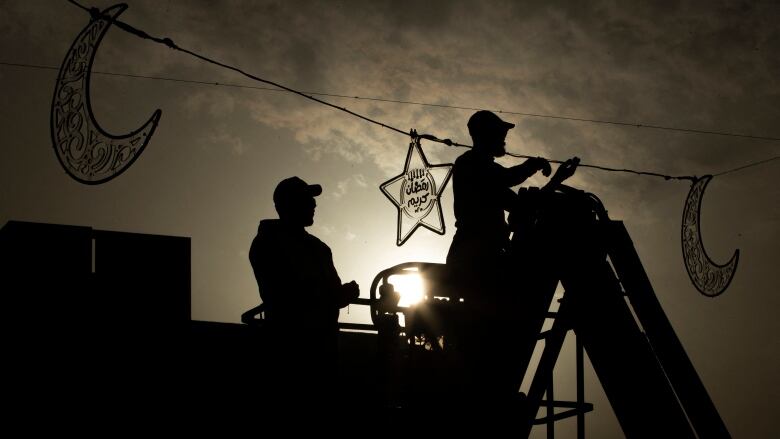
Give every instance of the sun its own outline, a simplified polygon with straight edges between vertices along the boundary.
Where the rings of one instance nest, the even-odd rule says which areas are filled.
[[[392,284],[394,288],[400,295],[399,306],[406,307],[416,304],[423,300],[425,289],[424,281],[421,275],[416,272],[412,271],[408,273],[398,274],[393,275],[388,278],[388,283]]]

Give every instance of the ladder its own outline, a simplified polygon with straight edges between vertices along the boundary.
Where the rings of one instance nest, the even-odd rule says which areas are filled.
[[[521,270],[523,301],[517,320],[524,325],[519,342],[507,347],[519,351],[518,373],[524,376],[538,339],[544,340],[545,345],[519,416],[519,436],[527,438],[534,425],[546,424],[548,438],[554,438],[554,422],[577,416],[578,438],[584,438],[584,415],[594,407],[584,401],[584,351],[588,357],[626,437],[631,439],[660,437],[714,439],[730,438],[728,431],[659,302],[623,222],[610,220],[601,202],[591,194],[573,190],[567,193],[556,193],[552,199],[545,199],[539,194],[526,193],[538,207],[523,218],[515,218],[515,224],[520,224],[513,237],[513,249],[526,251],[525,255],[514,255]],[[369,300],[373,322],[381,337],[391,349],[382,349],[397,366],[399,360],[398,335],[410,330],[399,326],[397,314],[410,312],[397,307],[397,298],[389,277],[412,269],[427,279],[429,301],[426,305],[445,309],[458,307],[458,300],[437,303],[434,297],[450,297],[453,285],[447,283],[449,269],[443,264],[409,262],[383,270],[374,279]],[[552,379],[554,368],[569,330],[575,334],[577,401],[555,401]],[[559,282],[565,290],[558,311],[550,314],[549,310]],[[545,318],[554,318],[551,330],[541,332]],[[434,332],[446,334],[447,324],[435,328]],[[541,407],[546,408],[546,416],[535,418]],[[434,353],[442,350],[431,344]]]
[[[589,195],[597,220],[580,222],[567,232],[566,252],[542,252],[540,276],[547,289],[541,288],[542,305],[549,304],[555,287],[559,280],[565,292],[551,330],[544,333],[545,347],[527,397],[527,413],[521,437],[526,437],[534,424],[542,421],[534,419],[539,407],[546,406],[549,412],[543,420],[548,426],[548,437],[554,437],[552,421],[578,415],[578,437],[584,437],[580,418],[590,407],[583,404],[581,396],[582,348],[586,353],[627,438],[664,437],[687,438],[730,438],[728,431],[662,308],[653,290],[623,222],[610,220],[598,199]],[[554,366],[568,330],[572,330],[577,338],[578,401],[571,408],[567,402],[557,406],[572,409],[556,416],[551,412],[555,405],[551,384]],[[555,249],[564,243],[551,243]],[[547,400],[541,399],[547,390]]]
[[[555,422],[576,416],[577,426],[577,439],[585,439],[585,414],[593,410],[593,405],[584,401],[584,350],[581,341],[575,336],[576,401],[567,401],[555,400],[553,374],[555,366],[566,337],[572,328],[568,325],[564,301],[560,299],[560,305],[557,312],[548,312],[546,317],[554,319],[554,323],[550,329],[539,334],[536,341],[545,341],[545,347],[536,369],[527,397],[528,416],[534,416],[532,425],[545,425],[547,430],[547,439],[555,439]],[[535,418],[540,407],[544,407],[546,411],[545,416],[541,418]],[[555,408],[563,408],[568,410],[555,414]],[[531,433],[527,423],[523,426],[526,430],[526,436]],[[547,399],[541,399],[544,394]]]

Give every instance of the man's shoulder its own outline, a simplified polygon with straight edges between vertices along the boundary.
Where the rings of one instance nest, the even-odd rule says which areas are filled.
[[[257,237],[263,237],[271,235],[275,235],[280,233],[282,228],[281,221],[278,219],[263,219],[258,223],[257,232]]]
[[[458,157],[455,161],[456,165],[458,163],[463,163],[471,161],[475,160],[474,159],[474,153],[472,149],[469,149]]]
[[[455,166],[456,170],[483,170],[492,169],[497,166],[500,167],[491,157],[484,154],[481,154],[473,150],[469,150],[458,157],[455,161]]]
[[[310,246],[319,248],[323,250],[331,251],[329,246],[317,237],[307,232],[305,235],[305,242]]]
[[[471,149],[462,154],[455,160],[454,164],[454,168],[453,170],[457,173],[461,172],[465,170],[470,169],[474,167],[474,159]]]
[[[257,248],[262,247],[269,250],[276,247],[289,247],[291,244],[297,246],[302,245],[314,249],[321,249],[329,251],[331,250],[322,240],[302,229],[292,230],[277,219],[261,220],[258,228],[258,232],[253,241],[252,247]]]

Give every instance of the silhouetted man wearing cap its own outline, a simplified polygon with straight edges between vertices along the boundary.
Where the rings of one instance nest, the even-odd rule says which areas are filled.
[[[518,195],[510,188],[522,183],[541,169],[546,177],[552,172],[549,163],[544,158],[533,158],[513,167],[506,168],[495,162],[495,158],[505,155],[505,141],[508,130],[516,125],[502,120],[492,112],[482,110],[475,113],[468,121],[468,128],[474,144],[473,148],[460,156],[455,162],[453,173],[454,209],[457,230],[448,255],[447,264],[465,264],[469,269],[480,268],[487,270],[495,266],[496,259],[506,254],[509,242],[509,229],[505,219],[505,211],[510,212],[518,207]],[[544,189],[551,190],[574,173],[579,159],[574,158],[562,165]]]
[[[338,324],[339,309],[359,296],[359,286],[353,281],[343,285],[334,266],[330,248],[317,238],[306,232],[305,228],[313,224],[316,203],[314,198],[322,193],[321,185],[309,185],[297,176],[280,181],[274,192],[273,198],[279,218],[262,220],[251,246],[249,256],[265,308],[265,321],[271,337],[271,351],[278,375],[270,380],[288,381],[286,395],[307,400],[318,400],[328,393],[336,379]],[[301,394],[295,396],[295,389]],[[278,382],[269,384],[284,385]]]
[[[513,362],[509,355],[516,325],[512,320],[514,312],[519,305],[517,284],[521,281],[516,274],[519,267],[512,266],[508,257],[510,232],[504,214],[522,208],[517,194],[510,189],[541,170],[546,177],[552,172],[549,163],[544,158],[533,158],[513,167],[506,168],[495,162],[495,158],[505,155],[505,141],[508,130],[516,126],[487,111],[479,111],[472,115],[467,124],[474,146],[455,161],[453,172],[454,209],[457,229],[447,256],[448,270],[452,273],[469,310],[469,315],[463,325],[462,344],[467,370],[466,394],[473,404],[502,404],[517,393],[520,383],[514,384],[506,378],[514,372],[507,369]],[[552,190],[574,173],[579,159],[574,158],[563,164],[543,190]]]

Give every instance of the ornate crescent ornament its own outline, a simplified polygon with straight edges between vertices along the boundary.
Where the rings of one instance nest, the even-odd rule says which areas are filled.
[[[95,118],[90,104],[89,89],[91,69],[97,48],[112,22],[103,16],[116,18],[128,7],[124,3],[107,8],[99,15],[94,14],[89,23],[76,38],[66,55],[59,72],[52,104],[50,124],[53,147],[62,166],[70,176],[81,183],[94,185],[108,181],[125,171],[138,157],[148,143],[156,127],[161,115],[161,110],[156,110],[149,120],[141,127],[125,135],[111,135],[100,127]]]
[[[713,297],[722,293],[729,285],[734,276],[739,258],[739,250],[737,249],[729,261],[723,265],[717,264],[710,259],[704,248],[701,235],[700,224],[701,205],[704,192],[707,185],[712,178],[710,174],[694,181],[686,200],[682,220],[682,246],[684,261],[689,277],[697,289],[706,296]]]

